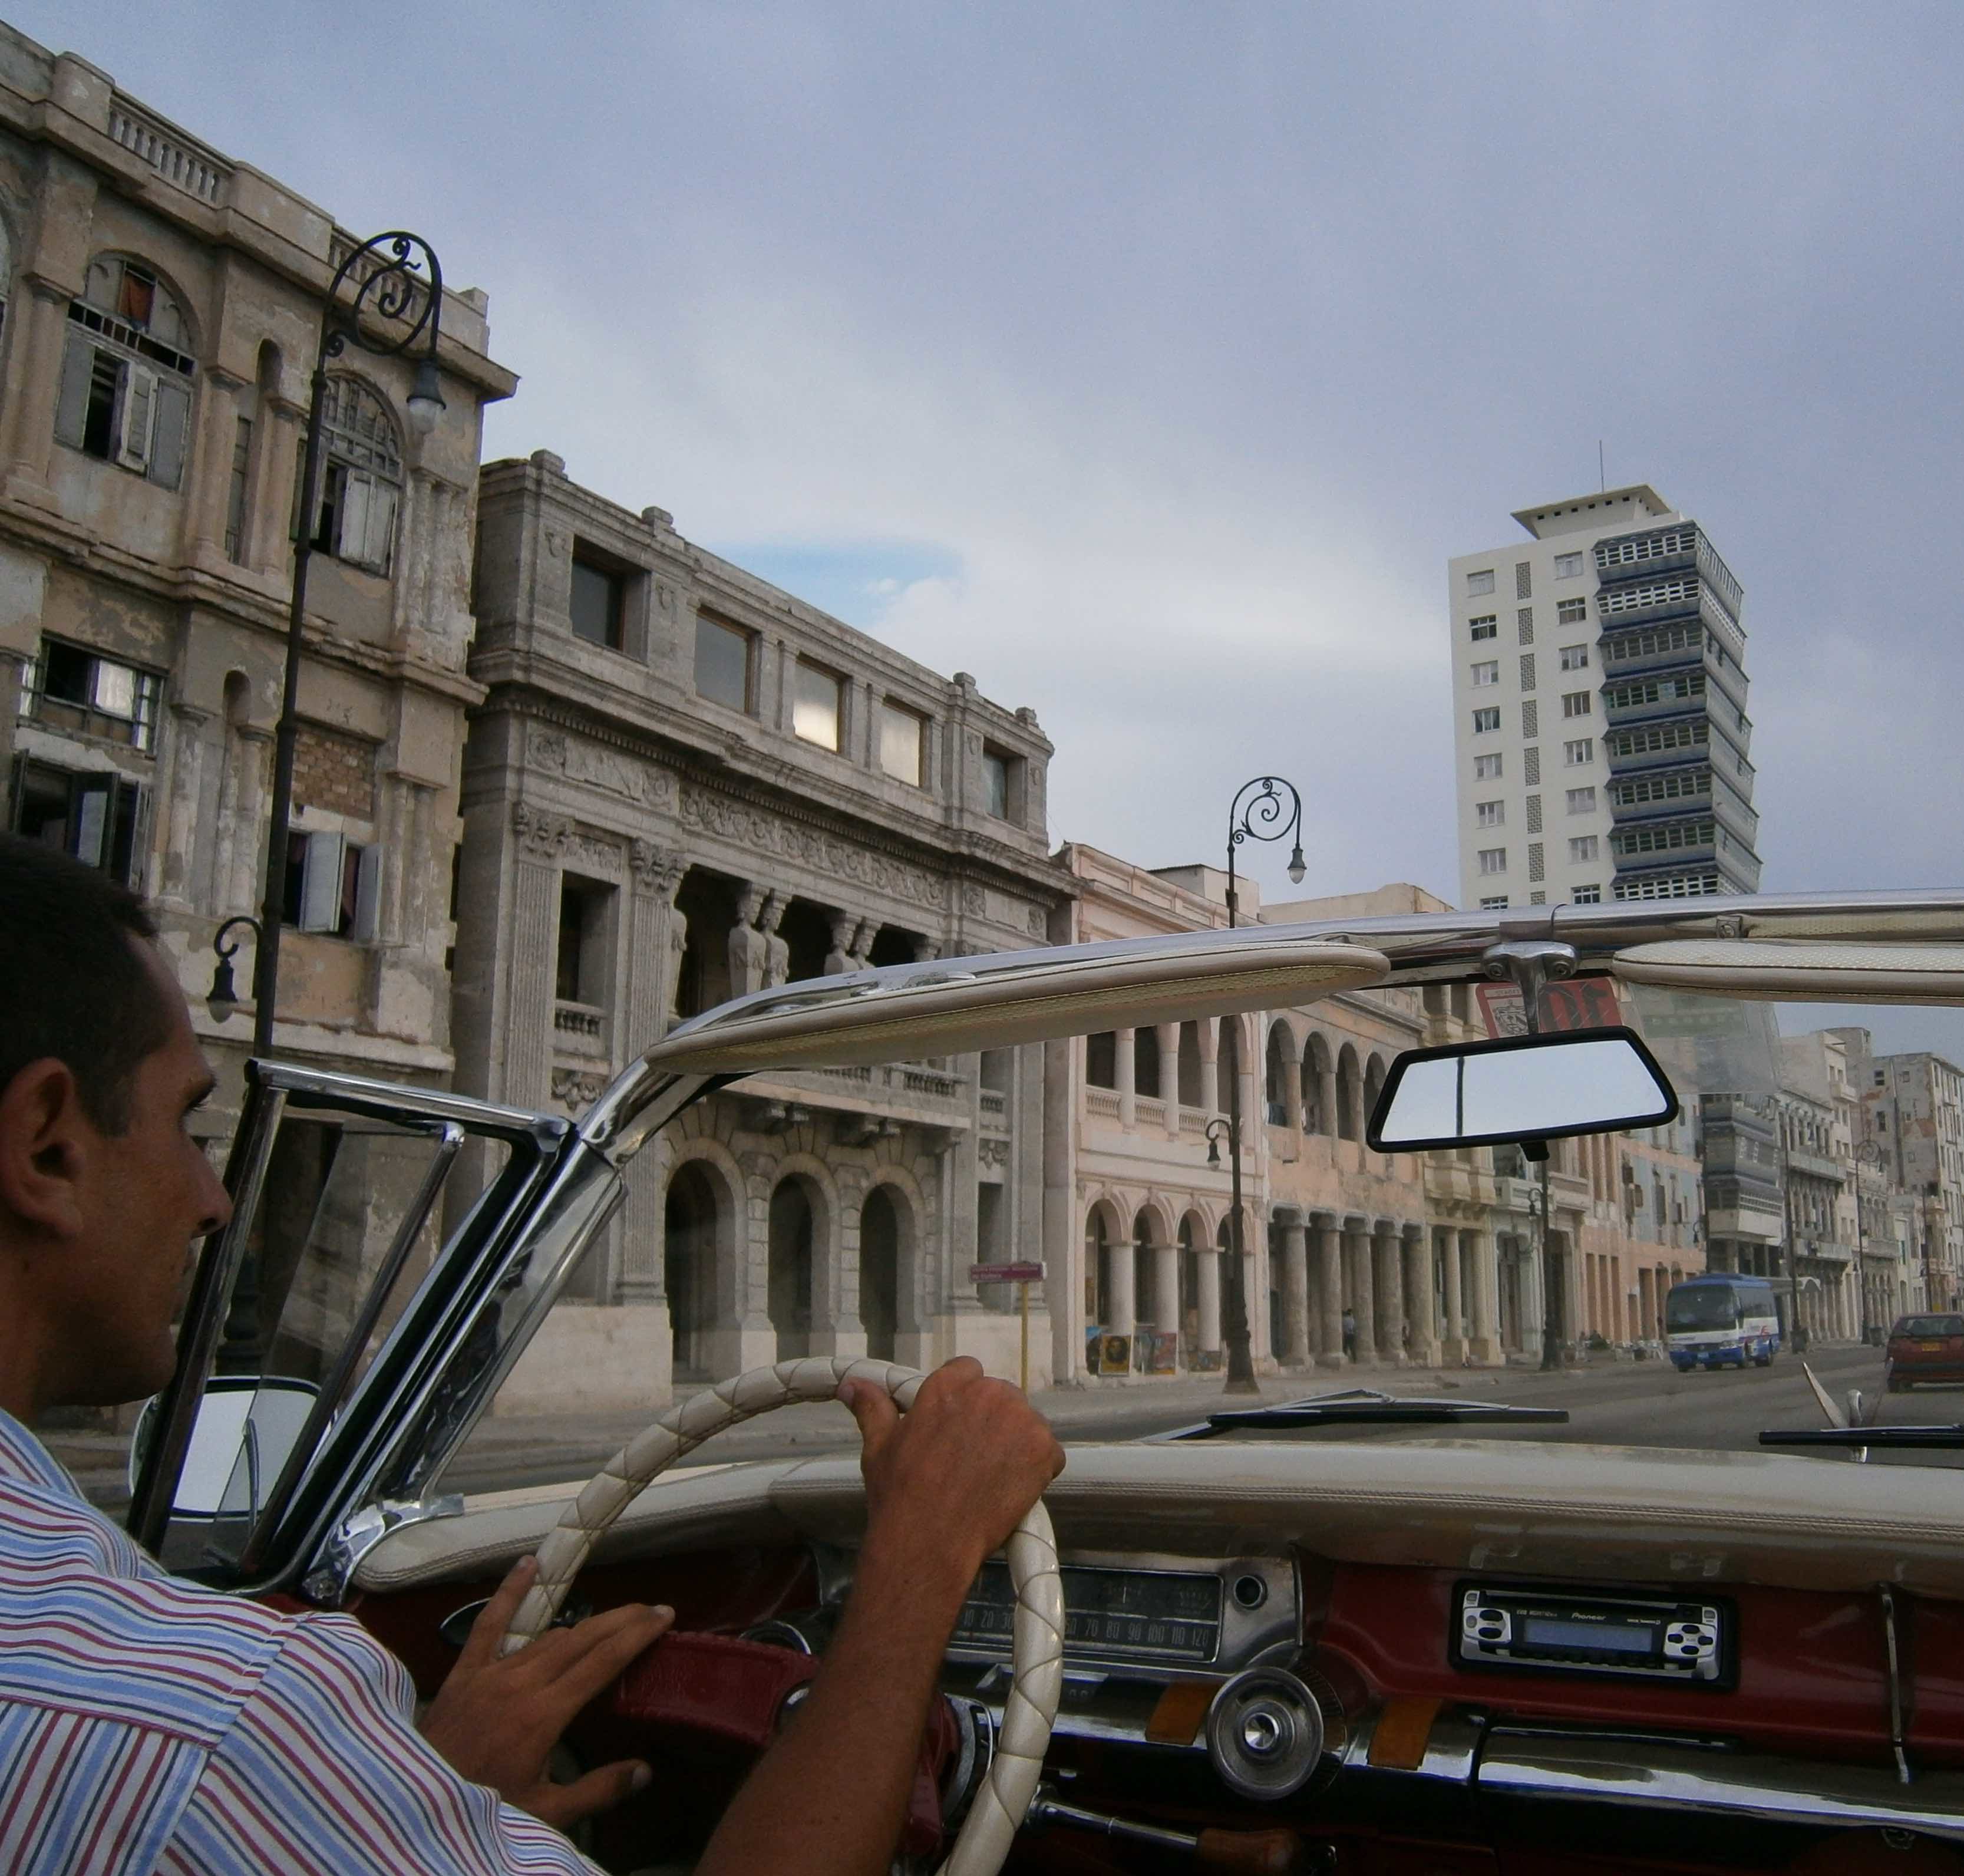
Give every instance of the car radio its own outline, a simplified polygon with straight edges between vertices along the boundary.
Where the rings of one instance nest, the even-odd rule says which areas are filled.
[[[1552,1590],[1548,1588],[1463,1582],[1455,1591],[1457,1617],[1450,1643],[1451,1657],[1456,1666],[1630,1676],[1725,1689],[1733,1685],[1737,1668],[1734,1618],[1730,1605],[1719,1600],[1683,1601],[1627,1595]]]

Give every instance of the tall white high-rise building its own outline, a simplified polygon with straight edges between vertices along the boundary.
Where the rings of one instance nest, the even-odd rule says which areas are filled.
[[[1752,892],[1759,883],[1741,588],[1697,523],[1670,508],[1651,487],[1639,484],[1515,512],[1529,538],[1449,561],[1461,904],[1496,907]]]

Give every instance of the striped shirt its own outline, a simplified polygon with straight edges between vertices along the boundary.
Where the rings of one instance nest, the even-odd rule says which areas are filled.
[[[413,1691],[406,1670],[348,1617],[283,1614],[172,1578],[82,1498],[69,1477],[19,1423],[0,1411],[0,1870],[11,1876],[367,1876],[371,1871],[595,1876],[563,1836],[455,1774],[413,1729]]]

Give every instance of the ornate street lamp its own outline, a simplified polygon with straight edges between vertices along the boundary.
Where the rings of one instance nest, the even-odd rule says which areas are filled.
[[[1224,1335],[1227,1348],[1225,1393],[1252,1394],[1259,1393],[1253,1373],[1245,1283],[1240,1141],[1240,1087],[1244,1065],[1238,1045],[1231,1080],[1227,1129],[1231,1168],[1231,1269],[1224,1302]],[[1291,837],[1293,844],[1287,872],[1292,883],[1301,883],[1306,871],[1300,840],[1301,798],[1293,785],[1279,777],[1264,775],[1243,785],[1231,803],[1228,845],[1227,907],[1229,930],[1237,924],[1237,856],[1240,844],[1250,838],[1270,842]],[[1209,1164],[1218,1164],[1218,1145],[1209,1132]]]
[[[1545,1144],[1536,1170],[1538,1184],[1530,1187],[1526,1197],[1542,1274],[1543,1312],[1542,1350],[1540,1366],[1542,1371],[1559,1371],[1563,1367],[1560,1318],[1561,1289],[1548,1251],[1548,1168]]]
[[[329,362],[352,345],[376,356],[405,356],[419,349],[407,406],[408,421],[419,435],[432,433],[445,408],[436,361],[442,288],[440,265],[434,252],[420,236],[399,230],[377,235],[345,257],[329,284],[313,375],[301,477],[300,524],[296,541],[281,712],[276,733],[267,855],[253,975],[255,1056],[271,1053],[298,719],[296,699],[304,642],[305,598],[319,493]],[[229,980],[228,952],[221,952],[219,970]],[[352,297],[342,304],[344,286],[354,281]],[[220,976],[215,972],[212,1002],[217,1002]]]
[[[226,920],[214,934],[212,947],[217,959],[206,1004],[213,1022],[220,1023],[227,1020],[239,1007],[231,960],[243,942],[242,936],[226,942],[228,935],[239,927],[251,930],[257,940],[262,938],[260,921],[250,915],[239,914]]]

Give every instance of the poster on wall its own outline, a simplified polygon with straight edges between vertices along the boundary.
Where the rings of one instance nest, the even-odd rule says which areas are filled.
[[[1221,1350],[1202,1348],[1195,1353],[1193,1365],[1195,1372],[1205,1373],[1218,1372],[1221,1367],[1222,1354]]]
[[[1107,1333],[1099,1338],[1098,1365],[1096,1371],[1101,1376],[1124,1376],[1130,1373],[1132,1338],[1128,1335]]]
[[[1179,1336],[1176,1332],[1155,1332],[1145,1338],[1150,1344],[1146,1372],[1157,1375],[1170,1375],[1177,1372]]]

